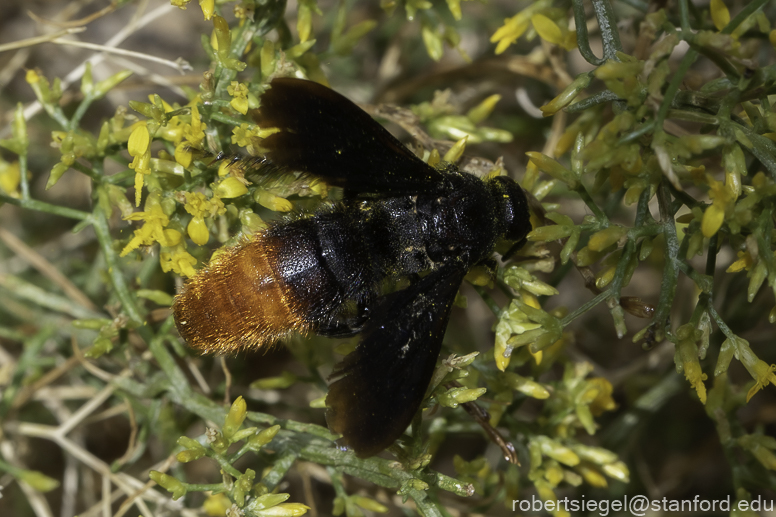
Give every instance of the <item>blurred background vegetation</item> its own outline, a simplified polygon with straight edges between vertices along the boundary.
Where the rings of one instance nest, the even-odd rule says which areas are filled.
[[[774,2],[733,0],[648,2],[640,0],[438,1],[206,1],[183,10],[161,1],[83,2],[5,0],[0,25],[0,515],[324,515],[339,514],[513,515],[512,500],[529,498],[608,500],[630,496],[774,501],[776,485],[776,392],[774,382],[776,139]],[[383,456],[363,460],[336,448],[323,417],[327,374],[356,341],[293,338],[286,346],[230,357],[201,357],[186,347],[176,334],[169,309],[175,290],[219,248],[251,233],[290,210],[312,209],[338,192],[289,174],[265,178],[246,167],[221,168],[212,155],[248,156],[263,136],[245,115],[276,75],[295,75],[325,83],[359,103],[426,159],[434,149],[450,160],[468,138],[459,166],[478,174],[509,174],[537,199],[529,245],[491,276],[474,270],[462,290],[445,340],[437,387],[430,395],[422,423]],[[502,438],[491,437],[458,403],[476,397]],[[507,461],[501,440],[513,443],[520,465]],[[464,390],[445,389],[455,379]]]

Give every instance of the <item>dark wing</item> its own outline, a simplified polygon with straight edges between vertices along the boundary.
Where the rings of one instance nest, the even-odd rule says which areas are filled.
[[[440,192],[446,175],[422,161],[365,112],[345,97],[315,82],[291,78],[278,78],[272,81],[270,89],[262,95],[260,107],[252,112],[253,119],[264,128],[276,127],[282,130],[263,140],[262,145],[269,160],[278,165],[316,175],[329,183],[356,193],[381,193],[392,195]]]
[[[344,444],[354,449],[358,456],[367,457],[378,453],[393,443],[408,427],[421,404],[433,373],[455,296],[465,274],[463,269],[447,268],[433,272],[406,289],[389,294],[377,306],[363,333],[363,338],[357,348],[335,367],[334,376],[343,376],[330,386],[327,398],[327,422],[333,431],[342,434]]]

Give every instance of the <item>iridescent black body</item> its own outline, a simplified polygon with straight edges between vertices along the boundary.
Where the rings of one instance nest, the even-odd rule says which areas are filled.
[[[522,240],[530,229],[528,206],[524,192],[511,178],[499,177],[484,181],[451,165],[436,169],[423,162],[359,108],[340,95],[313,82],[291,79],[274,79],[253,116],[263,128],[275,127],[281,130],[262,141],[267,160],[280,167],[302,171],[345,189],[345,201],[325,207],[311,216],[275,223],[249,243],[236,249],[191,281],[176,300],[175,313],[180,332],[192,345],[209,351],[261,346],[293,330],[332,336],[363,334],[359,346],[335,368],[327,400],[329,425],[360,456],[372,456],[391,444],[406,429],[421,404],[434,369],[455,295],[468,269],[490,258],[497,239]],[[408,279],[410,286],[385,294],[385,285]],[[214,277],[228,278],[216,287]],[[226,311],[233,311],[229,318],[217,318]]]
[[[508,192],[513,180],[501,176],[486,183],[449,165],[445,171],[449,184],[449,194],[388,197],[384,199],[351,199],[319,211],[311,217],[274,225],[267,234],[288,243],[288,247],[279,251],[278,263],[282,265],[281,274],[292,296],[306,306],[305,317],[317,333],[332,336],[358,333],[380,294],[380,288],[385,279],[404,277],[450,268],[464,271],[490,257],[497,239],[506,234],[505,215],[515,208],[506,202],[515,198]]]

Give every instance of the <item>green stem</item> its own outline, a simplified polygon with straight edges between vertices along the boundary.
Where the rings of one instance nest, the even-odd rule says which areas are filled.
[[[585,303],[569,314],[560,320],[560,326],[564,328],[573,321],[605,300],[610,296],[609,289],[598,294],[592,299]]]
[[[140,309],[135,298],[130,291],[123,274],[123,269],[119,263],[119,258],[114,247],[106,215],[97,204],[94,211],[93,223],[96,234],[107,265],[107,270],[115,291],[127,315],[135,326],[141,327],[145,324],[144,319],[141,315]]]
[[[690,50],[685,55],[673,76],[667,88],[662,102],[655,120],[655,128],[661,131],[669,109],[672,105],[686,74],[691,66],[697,58],[698,52],[694,50]]]
[[[102,174],[100,174],[90,167],[84,165],[77,161],[76,161],[70,166],[74,169],[84,174],[93,180],[96,185],[95,186],[102,184],[105,178]]]
[[[6,203],[25,208],[55,215],[83,221],[91,219],[92,215],[90,213],[66,207],[64,207],[32,199],[19,199],[0,193],[0,204]]]
[[[262,476],[262,483],[266,486],[269,491],[273,491],[282,481],[297,459],[299,455],[296,451],[289,450],[284,453],[272,459],[272,468]]]
[[[216,456],[213,457],[219,465],[223,471],[227,473],[236,479],[240,477],[242,473],[231,465],[227,460],[220,455]]]
[[[83,117],[88,109],[95,100],[92,95],[86,95],[83,99],[79,104],[71,118],[67,127],[67,131],[73,131],[77,129],[80,121]]]
[[[654,120],[644,124],[637,129],[623,136],[619,139],[615,145],[615,148],[625,145],[639,138],[645,134],[652,132],[655,126]]]
[[[740,74],[736,68],[721,54],[713,49],[700,45],[696,43],[697,37],[693,34],[689,34],[684,32],[681,35],[683,40],[687,42],[691,47],[693,49],[701,54],[717,65],[724,74],[730,78],[731,82],[735,83],[740,80]]]
[[[584,59],[595,66],[600,66],[605,62],[605,58],[599,58],[595,56],[590,47],[586,16],[583,0],[574,0],[572,4],[575,18],[575,22],[577,33],[578,48]]]
[[[609,224],[609,220],[605,213],[600,209],[592,198],[584,185],[580,183],[579,184],[578,188],[574,190],[580,197],[584,201],[587,206],[593,213],[596,218],[600,223],[602,228],[606,228]]]
[[[711,125],[718,125],[719,123],[718,117],[701,112],[676,109],[668,109],[667,118]]]
[[[572,104],[563,110],[569,113],[574,113],[586,110],[594,106],[611,102],[616,101],[620,99],[618,95],[608,90],[606,90],[599,93]]]
[[[622,51],[622,48],[617,27],[617,21],[609,0],[592,0],[593,10],[595,12],[602,38],[604,59],[610,59],[616,61],[620,61],[616,54]]]
[[[502,309],[495,300],[485,288],[481,286],[473,285],[474,288],[481,298],[496,317],[500,316]]]
[[[608,303],[614,320],[617,333],[620,338],[624,335],[627,330],[624,325],[622,309],[619,302],[626,273],[636,250],[636,240],[630,237],[624,247],[623,252],[619,261],[612,281],[608,291],[610,295],[608,299]],[[642,227],[649,213],[648,205],[650,197],[650,189],[646,188],[641,194],[639,201],[635,220],[634,229]]]
[[[746,4],[744,8],[729,22],[727,26],[720,31],[723,34],[730,34],[749,16],[767,4],[771,0],[754,0]]]
[[[19,161],[20,183],[22,198],[23,200],[30,201],[29,183],[28,174],[28,162],[27,153],[25,152],[19,155]]]
[[[676,232],[670,189],[666,186],[667,180],[663,179],[658,188],[658,199],[663,227],[663,233],[665,241],[665,261],[659,299],[652,325],[656,327],[655,335],[658,342],[663,340],[665,333],[665,329],[672,305],[676,290],[678,273],[678,252],[680,248]]]
[[[712,304],[708,304],[707,310],[708,314],[718,327],[728,339],[732,339],[737,338],[735,334],[727,325],[717,312]]]

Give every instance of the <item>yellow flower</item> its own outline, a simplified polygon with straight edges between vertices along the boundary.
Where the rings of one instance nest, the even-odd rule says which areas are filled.
[[[443,160],[450,163],[454,163],[462,157],[468,138],[468,135],[455,142],[455,144],[444,154]]]
[[[599,416],[605,411],[612,411],[618,406],[612,397],[613,387],[610,381],[602,377],[595,377],[597,378],[592,378],[587,381],[588,385],[593,387],[597,390],[595,397],[590,403],[590,410],[594,416]]]
[[[776,386],[776,365],[772,364],[770,365],[763,361],[758,359],[751,367],[746,365],[747,369],[755,380],[755,385],[751,388],[747,394],[747,402],[751,399],[754,394],[772,383]]]
[[[172,271],[180,276],[189,277],[193,276],[197,273],[193,266],[197,262],[195,258],[188,253],[180,244],[171,251],[164,251],[160,253],[160,263],[163,271],[166,272]]]
[[[20,195],[18,191],[21,177],[20,169],[18,161],[12,162],[8,162],[0,158],[0,190],[10,196],[18,198]]]
[[[257,513],[263,517],[296,517],[306,514],[309,507],[300,503],[282,503],[280,504],[260,511]]]
[[[187,233],[194,243],[201,246],[207,243],[209,239],[209,231],[204,219],[201,217],[193,217],[187,226]]]
[[[540,13],[531,16],[531,22],[534,28],[541,38],[550,43],[558,45],[562,45],[563,41],[563,35],[560,27],[552,20],[546,16]]]
[[[594,487],[604,488],[608,486],[608,483],[605,477],[596,466],[588,463],[583,463],[574,468],[585,480],[589,484]]]
[[[203,124],[195,100],[191,104],[191,123],[184,125],[183,132],[183,137],[194,147],[198,147],[205,136],[205,124]]]
[[[522,36],[529,27],[530,23],[531,7],[522,11],[511,18],[505,20],[504,25],[495,32],[490,39],[491,43],[498,43],[495,52],[497,55],[502,53],[521,36]]]
[[[199,0],[199,4],[203,14],[205,20],[211,20],[214,14],[214,8],[215,0]]]
[[[233,128],[233,135],[231,139],[231,142],[242,147],[249,147],[253,145],[253,139],[257,138],[262,139],[270,135],[281,131],[277,128],[271,128],[263,129],[257,126],[253,126],[244,122],[241,126]]]
[[[677,329],[676,333],[678,340],[676,345],[675,360],[676,364],[681,366],[686,378],[695,389],[702,403],[706,404],[706,389],[703,381],[707,379],[707,375],[702,372],[698,355],[698,348],[696,344],[696,330],[692,324],[686,324]]]
[[[175,148],[174,155],[175,161],[185,168],[187,168],[191,165],[193,158],[193,154],[191,144],[184,142],[179,143]]]
[[[208,496],[204,502],[202,507],[208,516],[219,516],[226,515],[227,510],[231,507],[232,503],[225,494],[222,493],[218,494],[212,494]]]
[[[755,261],[751,255],[748,250],[746,251],[737,251],[738,260],[734,262],[727,268],[726,272],[731,273],[735,273],[745,269],[745,270],[749,270],[753,266]]]
[[[197,193],[185,192],[185,198],[186,202],[184,206],[186,211],[195,217],[211,217],[224,214],[226,210],[223,203],[219,197],[215,196],[209,199],[203,193]]]
[[[750,347],[748,341],[735,335],[732,339],[735,348],[736,356],[745,367],[755,381],[755,385],[750,389],[747,395],[747,403],[755,393],[772,383],[776,386],[776,365],[770,365],[757,357]]]
[[[195,193],[187,192],[184,194],[186,202],[184,206],[185,210],[193,216],[187,227],[187,233],[194,242],[199,245],[203,245],[207,243],[209,239],[209,231],[204,218],[224,214],[226,210],[223,203],[219,197],[214,195],[210,200],[203,193]]]
[[[618,241],[628,233],[628,228],[619,226],[611,226],[592,235],[588,243],[588,248],[593,251],[602,251]]]
[[[219,183],[214,190],[215,194],[221,198],[234,198],[242,196],[248,192],[246,185],[238,179],[234,177],[228,177]]]
[[[726,6],[722,0],[711,0],[710,5],[712,20],[716,28],[721,31],[730,21],[730,13]]]
[[[128,148],[129,154],[133,157],[133,161],[129,164],[129,168],[135,170],[135,196],[136,206],[140,205],[144,180],[144,175],[151,173],[150,166],[150,134],[147,126],[145,122],[141,122],[136,125],[131,134],[128,141]]]
[[[291,202],[285,199],[263,189],[257,189],[254,195],[254,200],[261,205],[271,210],[279,212],[288,212],[292,210],[293,206]]]
[[[540,107],[542,114],[546,117],[554,114],[568,105],[576,98],[580,91],[588,87],[592,79],[592,75],[584,73],[577,76],[571,84],[567,87],[557,96],[545,105]]]
[[[226,439],[230,439],[241,427],[246,417],[247,411],[247,404],[242,396],[238,396],[231,406],[224,423],[222,430],[223,435]]]
[[[231,142],[241,147],[247,147],[251,143],[250,139],[257,136],[258,128],[254,126],[253,127],[246,123],[243,123],[239,126],[233,128],[233,134],[231,138]]]
[[[726,188],[724,184],[718,181],[709,178],[709,184],[711,188],[709,195],[712,200],[712,205],[708,207],[704,213],[701,225],[703,236],[709,238],[715,235],[724,222],[725,214],[728,207],[731,206],[734,199],[730,189]]]
[[[125,256],[130,252],[142,246],[149,246],[157,242],[164,246],[169,246],[168,233],[165,232],[165,228],[169,222],[169,218],[164,212],[156,197],[152,196],[146,201],[146,210],[134,213],[123,219],[135,221],[144,221],[143,226],[134,232],[134,236],[121,252],[120,256]]]
[[[230,86],[227,87],[227,92],[234,98],[230,101],[230,105],[237,111],[244,115],[247,113],[248,107],[248,86],[244,83],[240,83],[236,81],[232,81]]]

